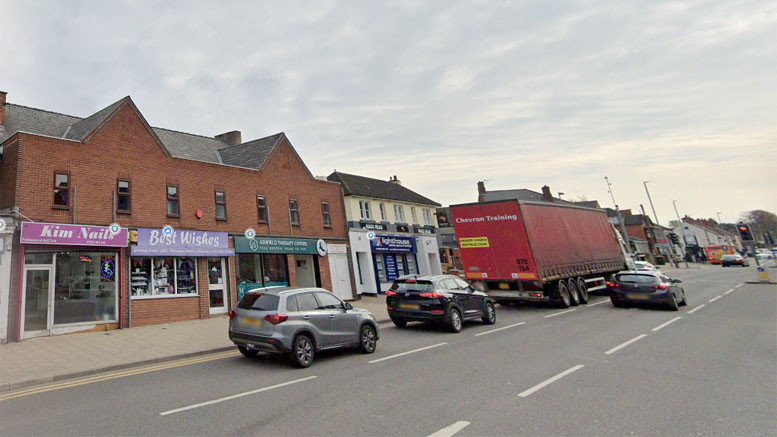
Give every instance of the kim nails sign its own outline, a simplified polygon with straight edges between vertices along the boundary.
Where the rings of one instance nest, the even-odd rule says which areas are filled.
[[[128,232],[126,228],[121,228],[114,234],[109,226],[95,226],[60,224],[29,222],[22,223],[21,244],[59,245],[113,247],[126,247],[128,243]]]

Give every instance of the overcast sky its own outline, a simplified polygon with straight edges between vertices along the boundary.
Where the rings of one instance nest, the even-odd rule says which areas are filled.
[[[477,200],[476,181],[487,180],[488,190],[526,188],[538,191],[546,184],[566,199],[588,198],[612,207],[604,177],[609,176],[618,206],[638,210],[641,203],[652,217],[643,181],[647,180],[660,222],[675,218],[671,200],[676,200],[681,214],[735,221],[743,211],[757,209],[777,212],[777,6],[774,1],[497,1],[308,1],[204,1],[200,2],[146,1],[0,1],[3,25],[0,89],[8,92],[8,102],[85,117],[129,94],[151,125],[209,136],[240,129],[245,141],[284,131],[314,174],[327,175],[334,170],[385,179],[396,174],[405,186],[445,205]]]

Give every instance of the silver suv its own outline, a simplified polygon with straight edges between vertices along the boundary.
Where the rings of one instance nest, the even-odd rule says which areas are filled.
[[[261,351],[290,355],[292,362],[299,367],[310,367],[317,351],[355,346],[363,353],[374,353],[379,338],[377,321],[369,311],[354,308],[326,290],[318,288],[269,287],[252,290],[245,294],[235,309],[230,311],[229,337],[245,357],[254,357]]]

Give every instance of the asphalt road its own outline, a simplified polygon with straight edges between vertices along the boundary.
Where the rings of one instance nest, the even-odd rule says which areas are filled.
[[[682,279],[690,304],[677,312],[653,309],[616,309],[602,296],[571,311],[539,306],[497,307],[497,325],[467,324],[461,334],[451,334],[422,325],[409,325],[407,329],[383,328],[376,354],[364,355],[349,351],[320,354],[310,369],[292,369],[285,359],[266,357],[247,359],[232,353],[98,376],[0,396],[0,436],[31,435],[299,435],[557,435],[775,435],[777,423],[777,285],[738,285],[756,277],[755,270],[711,268],[676,272],[673,276]]]

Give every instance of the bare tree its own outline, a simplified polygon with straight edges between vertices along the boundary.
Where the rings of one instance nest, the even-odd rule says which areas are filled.
[[[751,225],[751,231],[759,235],[754,235],[757,240],[762,240],[767,232],[773,239],[777,239],[777,215],[768,211],[760,210],[753,210],[741,214],[740,219],[741,220]]]

